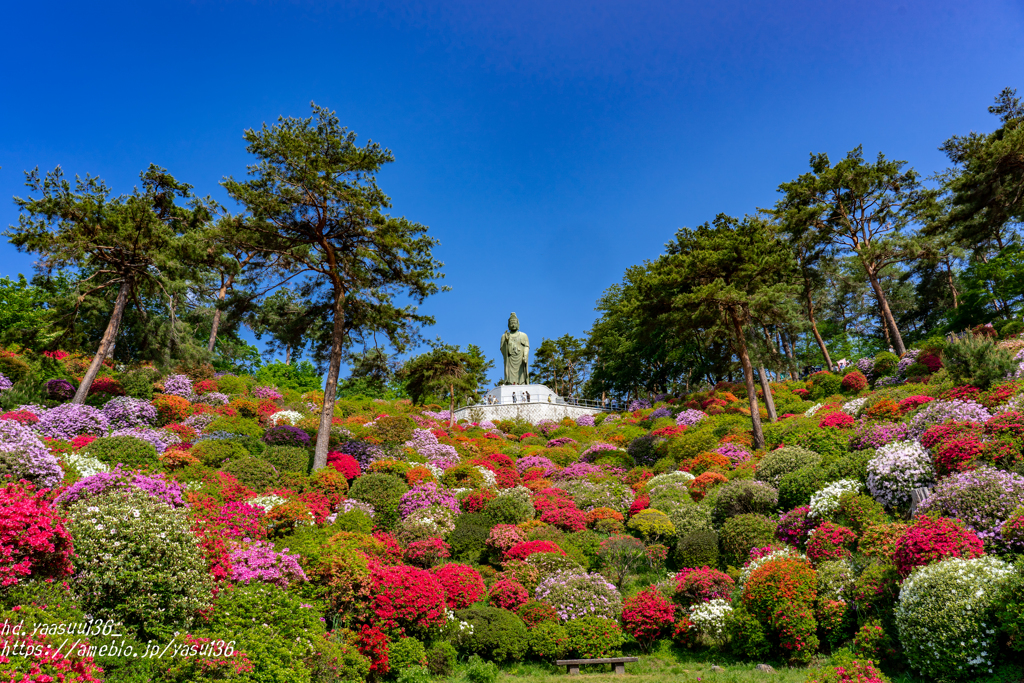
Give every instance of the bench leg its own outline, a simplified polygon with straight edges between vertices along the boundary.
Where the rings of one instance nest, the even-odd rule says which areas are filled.
[[[625,663],[614,663],[614,674],[619,675],[625,675]]]
[[[579,675],[580,670],[578,665],[567,665],[567,673],[570,675]]]

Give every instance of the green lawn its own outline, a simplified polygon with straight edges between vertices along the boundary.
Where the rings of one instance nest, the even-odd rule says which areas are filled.
[[[640,662],[626,664],[626,676],[617,676],[611,673],[611,666],[595,666],[593,671],[583,671],[579,677],[568,677],[564,667],[539,664],[515,664],[502,667],[500,682],[505,683],[506,679],[529,679],[531,683],[585,683],[680,683],[694,681],[705,681],[719,683],[749,683],[771,681],[781,683],[803,683],[809,670],[802,668],[792,669],[775,664],[775,674],[755,671],[755,664],[708,661],[699,659],[673,661],[668,656],[660,655],[640,656]],[[715,672],[710,669],[715,663],[723,668],[724,672]]]

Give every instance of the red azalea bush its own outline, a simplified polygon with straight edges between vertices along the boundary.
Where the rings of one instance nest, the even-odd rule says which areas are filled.
[[[851,415],[843,412],[834,412],[821,419],[819,423],[819,428],[837,428],[844,429],[853,427],[855,420]]]
[[[930,449],[944,442],[967,436],[981,437],[983,433],[983,425],[971,422],[948,422],[930,427],[922,435],[921,442],[924,447]]]
[[[49,636],[23,633],[19,635],[7,633],[0,634],[0,652],[17,653],[32,652],[31,656],[13,654],[9,657],[0,654],[0,675],[5,676],[5,681],[21,683],[100,683],[104,681],[103,670],[91,656],[81,657],[77,656],[77,651],[71,652],[59,642],[55,643]]]
[[[934,401],[935,397],[927,396],[915,395],[902,399],[897,405],[903,413],[907,413],[927,403]]]
[[[96,440],[96,436],[89,434],[80,435],[71,440],[70,445],[74,450],[78,450],[88,445]]]
[[[917,357],[916,362],[926,366],[931,373],[934,373],[943,367],[941,359],[938,354],[930,353],[922,353]]]
[[[760,623],[774,632],[780,646],[789,652],[790,659],[795,662],[806,663],[817,649],[818,641],[816,634],[817,626],[813,611],[813,607],[817,594],[817,574],[808,562],[798,558],[786,557],[765,562],[751,573],[744,587],[742,598],[745,607]]]
[[[587,522],[586,513],[579,510],[574,507],[562,507],[545,510],[540,517],[540,521],[554,526],[565,531],[573,532],[585,530]]]
[[[188,400],[182,397],[173,395],[161,395],[154,398],[151,403],[157,410],[159,424],[163,425],[182,422],[192,413],[192,405]]]
[[[529,600],[516,610],[516,614],[521,618],[528,628],[532,628],[543,621],[559,622],[559,616],[553,607],[548,603],[536,600]]]
[[[327,465],[335,469],[351,481],[361,474],[361,469],[357,460],[350,455],[335,451],[328,453],[327,461]]]
[[[45,489],[37,491],[32,484],[25,481],[7,484],[0,489],[0,586],[7,586],[18,583],[22,578],[47,579],[61,578],[72,573],[71,558],[73,551],[71,534],[65,529],[64,521],[50,505]]]
[[[983,543],[974,532],[964,526],[960,520],[944,517],[925,515],[916,518],[906,531],[896,542],[894,562],[901,576],[906,577],[915,567],[922,566],[950,557],[958,557],[970,559],[983,555]]]
[[[213,379],[206,379],[193,383],[193,391],[195,394],[200,396],[207,393],[218,391],[218,387],[217,380]]]
[[[673,597],[678,604],[687,607],[697,603],[710,601],[716,599],[728,599],[735,587],[735,582],[729,575],[708,566],[696,569],[682,569],[675,576],[676,585]]]
[[[444,603],[450,609],[462,609],[481,599],[487,590],[479,572],[467,565],[455,563],[448,563],[432,569],[431,573],[443,589],[444,595]]]
[[[487,503],[496,498],[495,492],[490,489],[481,489],[472,492],[460,501],[460,507],[463,512],[482,512]]]
[[[431,537],[410,543],[406,549],[404,557],[406,562],[417,567],[428,569],[436,565],[440,560],[450,558],[450,546],[442,539],[438,537]]]
[[[111,377],[107,376],[97,376],[93,381],[87,394],[91,396],[97,393],[104,393],[116,396],[124,396],[124,391],[118,381]]]
[[[650,504],[650,500],[649,496],[645,494],[635,498],[629,509],[629,515],[631,517],[648,508]]]
[[[673,626],[676,608],[663,597],[656,589],[649,588],[624,601],[622,612],[622,619],[625,630],[634,637],[645,651],[649,651],[654,641]]]
[[[796,508],[781,515],[775,531],[776,538],[782,542],[803,549],[811,531],[814,527],[814,523],[809,517],[810,509],[809,505]]]
[[[984,433],[995,436],[1008,437],[1015,440],[1024,437],[1024,414],[1016,411],[1012,411],[994,416],[984,423]]]
[[[943,442],[938,448],[935,454],[934,460],[937,473],[941,476],[972,469],[972,464],[986,451],[986,444],[973,435],[963,438]]]
[[[867,388],[868,382],[866,376],[858,370],[854,370],[843,377],[841,384],[842,389],[847,392],[856,393],[861,391]]]
[[[509,579],[501,579],[493,584],[490,590],[490,602],[494,606],[514,612],[517,608],[526,603],[529,599],[529,594],[525,588],[517,582]]]
[[[693,479],[688,485],[691,496],[697,502],[701,501],[707,494],[710,489],[719,484],[727,483],[728,479],[723,475],[717,472],[704,472]]]
[[[813,531],[807,544],[806,553],[809,559],[816,563],[827,560],[837,560],[849,557],[851,553],[850,548],[857,540],[857,534],[848,528],[828,522],[824,522]]]
[[[556,553],[564,556],[565,552],[556,544],[550,541],[541,540],[520,543],[510,548],[505,555],[506,561],[517,560],[524,560],[531,555],[537,553]]]
[[[23,425],[29,425],[34,424],[39,421],[38,416],[27,410],[17,410],[0,415],[0,420],[11,420]]]
[[[446,623],[445,610],[445,591],[439,581],[428,571],[413,567],[377,565],[371,569],[370,586],[370,598],[367,613],[370,620],[383,628],[409,628],[419,630],[440,626]]]
[[[387,635],[381,630],[373,626],[363,626],[358,635],[357,647],[360,653],[370,660],[369,673],[377,677],[383,676],[390,672]]]

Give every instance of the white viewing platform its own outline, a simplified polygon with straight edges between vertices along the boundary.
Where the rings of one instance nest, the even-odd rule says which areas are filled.
[[[528,385],[504,385],[496,387],[487,392],[478,403],[456,409],[454,416],[456,420],[467,420],[473,422],[514,419],[520,418],[532,424],[545,420],[559,421],[566,417],[574,419],[586,414],[593,415],[611,410],[611,403],[604,404],[600,401],[561,397],[544,385],[530,384]]]

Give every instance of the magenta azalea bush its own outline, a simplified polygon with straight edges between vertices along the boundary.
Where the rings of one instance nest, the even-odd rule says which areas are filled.
[[[39,422],[34,425],[35,430],[45,436],[56,439],[70,440],[77,436],[87,434],[98,436],[104,436],[110,429],[109,419],[102,411],[89,405],[66,403],[45,411],[40,417]]]

